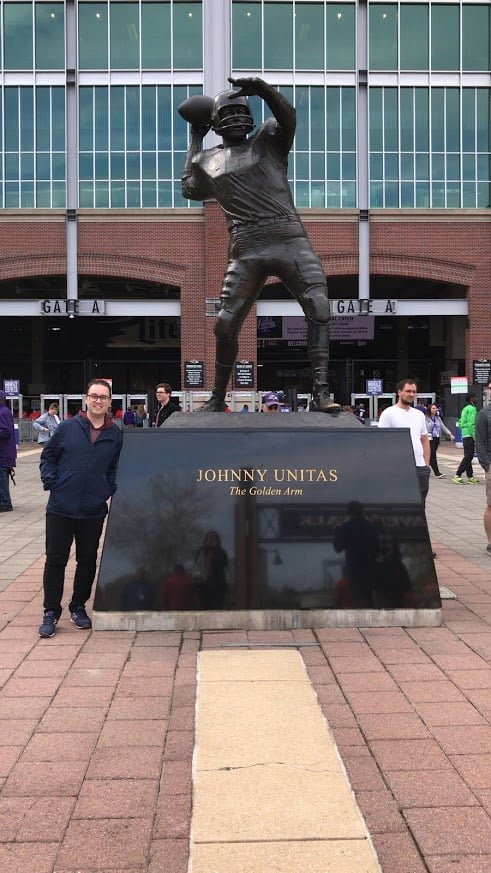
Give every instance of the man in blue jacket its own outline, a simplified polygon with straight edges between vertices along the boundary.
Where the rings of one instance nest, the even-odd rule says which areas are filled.
[[[116,491],[116,473],[122,441],[122,434],[107,413],[111,400],[111,387],[107,381],[95,379],[88,384],[86,397],[87,411],[61,423],[43,450],[40,463],[41,477],[44,489],[50,491],[46,516],[46,559],[43,579],[44,593],[44,617],[38,633],[42,637],[53,637],[62,609],[61,602],[63,594],[65,571],[73,539],[76,545],[76,568],[72,595],[69,606],[72,621],[79,629],[91,629],[92,623],[85,610],[85,604],[89,598],[95,575],[97,552],[107,510],[107,501]]]

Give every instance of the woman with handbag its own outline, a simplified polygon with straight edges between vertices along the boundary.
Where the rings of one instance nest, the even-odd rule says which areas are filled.
[[[434,473],[437,478],[444,478],[445,474],[441,473],[438,466],[437,457],[437,452],[440,442],[441,434],[444,433],[453,441],[455,438],[443,422],[440,415],[437,405],[431,402],[427,404],[425,412],[426,422],[430,445],[430,465]]]

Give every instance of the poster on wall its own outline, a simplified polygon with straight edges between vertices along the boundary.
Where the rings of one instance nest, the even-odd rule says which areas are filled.
[[[184,387],[189,390],[200,389],[204,389],[204,362],[202,361],[193,360],[193,361],[184,361]]]

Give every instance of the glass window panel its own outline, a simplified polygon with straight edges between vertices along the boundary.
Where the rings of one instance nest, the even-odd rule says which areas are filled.
[[[183,169],[185,160],[185,153],[178,153],[174,152],[173,159],[173,175],[174,179],[181,179]]]
[[[429,25],[428,6],[424,4],[400,3],[400,70],[426,70],[429,66]]]
[[[375,180],[376,179],[383,179],[383,155],[380,153],[372,153],[370,157],[370,178]]]
[[[81,87],[79,90],[79,146],[81,150],[88,150],[92,148],[93,142],[93,90],[89,87]]]
[[[25,153],[21,155],[21,178],[24,180],[34,180],[34,157],[33,153]]]
[[[177,112],[177,108],[182,100],[186,99],[187,95],[187,90],[183,87],[173,89],[173,116],[174,138],[174,149],[178,149],[185,150],[187,147],[189,131],[189,127],[188,125]]]
[[[51,178],[50,159],[50,155],[44,153],[40,154],[38,153],[36,157],[36,176],[38,180],[45,180]]]
[[[64,17],[64,8],[62,3],[35,3],[35,33],[36,55],[36,68],[41,69],[65,69],[65,40]]]
[[[101,181],[95,183],[95,208],[109,208],[109,185],[105,182],[99,182]]]
[[[37,208],[51,208],[51,187],[49,182],[43,182],[37,182],[36,188]]]
[[[58,153],[54,153],[52,157],[52,178],[55,180],[65,180],[65,155]]]
[[[106,86],[94,87],[95,117],[95,128],[94,132],[95,142],[95,148],[102,151],[107,150],[109,146],[108,113],[108,90]]]
[[[159,182],[158,187],[158,206],[161,207],[172,206],[172,198],[173,190],[171,182]]]
[[[489,71],[491,67],[490,38],[491,26],[491,11],[489,6],[484,5],[462,4],[462,64],[463,70]]]
[[[295,9],[295,69],[324,69],[324,6],[319,3],[297,3]]]
[[[167,152],[160,152],[158,155],[158,179],[167,179],[171,178],[172,174],[172,158],[171,153]]]
[[[476,89],[477,105],[476,121],[477,121],[476,141],[477,151],[481,151],[485,152],[490,150],[491,139],[490,118],[490,93],[489,89],[480,88]]]
[[[6,3],[3,8],[4,18],[3,36],[5,69],[17,70],[33,68],[33,58],[32,51],[33,45],[32,20],[33,8],[31,3]]]
[[[416,208],[430,208],[430,189],[428,183],[416,182]]]
[[[124,149],[125,145],[124,128],[124,88],[119,86],[111,87],[110,96],[111,140],[111,148],[114,150]]]
[[[297,182],[295,186],[295,203],[298,208],[304,208],[309,207],[310,203],[310,197],[309,184],[306,182]]]
[[[356,179],[356,158],[355,154],[351,153],[344,153],[342,159],[342,173],[343,179]]]
[[[463,180],[475,180],[476,176],[476,164],[474,155],[469,155],[465,154],[463,157]]]
[[[451,182],[446,184],[446,208],[460,208],[460,185],[454,182]]]
[[[356,123],[355,100],[355,88],[346,87],[341,89],[342,113],[342,144],[343,150],[356,150]]]
[[[79,3],[78,23],[79,41],[79,63],[81,69],[108,69],[108,32],[107,3],[91,3]]]
[[[340,153],[327,153],[326,157],[327,161],[326,173],[328,179],[332,179],[337,180],[341,178],[341,174]]]
[[[29,87],[22,87],[20,90],[20,149],[23,151],[29,151],[34,149],[34,118],[33,95],[33,89]]]
[[[371,70],[396,70],[398,65],[397,54],[397,4],[377,4],[369,5],[369,66]]]
[[[399,187],[397,183],[391,182],[386,182],[384,187],[385,201],[385,208],[399,208]]]
[[[108,153],[96,153],[95,158],[95,178],[99,180],[107,180],[109,177],[109,158]]]
[[[421,180],[429,180],[429,153],[420,153],[416,155],[416,179]]]
[[[139,10],[138,3],[116,3],[110,2],[110,48],[111,66],[115,69],[137,69],[139,65]]]
[[[477,208],[484,208],[489,209],[491,206],[491,185],[488,183],[477,183]]]
[[[140,152],[128,152],[126,155],[126,177],[129,179],[140,179]]]
[[[311,184],[311,208],[325,208],[325,195],[324,184],[319,183]]]
[[[446,156],[446,175],[447,179],[452,180],[460,180],[460,155],[451,154]]]
[[[296,175],[298,179],[309,179],[310,175],[309,166],[309,154],[297,152],[295,157]]]
[[[156,149],[156,91],[155,87],[149,86],[144,86],[142,90],[141,98],[142,102],[142,149]]]
[[[5,208],[19,208],[19,187],[18,183],[7,182],[5,186]]]
[[[370,204],[371,208],[383,208],[383,186],[381,182],[372,182],[370,185]]]
[[[127,150],[140,149],[140,96],[138,87],[126,87],[126,146]]]
[[[462,91],[462,130],[463,152],[474,152],[476,145],[475,114],[475,103],[476,95],[474,89],[464,88]]]
[[[21,208],[33,208],[35,204],[34,199],[34,183],[21,183]]]
[[[414,147],[414,122],[413,99],[413,88],[400,88],[400,124],[401,150],[412,150]]]
[[[403,182],[401,185],[401,208],[414,208],[414,187],[413,183],[407,182]]]
[[[476,208],[476,187],[475,183],[463,182],[463,208]]]
[[[326,158],[324,154],[311,153],[311,173],[313,179],[324,179],[326,174]]]
[[[398,160],[398,156],[395,154],[386,154],[384,162],[385,164],[385,178],[388,180],[397,180],[399,177]]]
[[[446,88],[446,151],[460,151],[460,120],[459,91],[457,88]]]
[[[311,113],[311,149],[316,150],[325,150],[325,135],[326,131],[325,116],[325,93],[324,88],[318,87],[312,87],[310,91]]]
[[[326,70],[342,70],[346,69],[353,70],[355,66],[355,4],[329,3],[326,6]]]
[[[344,181],[342,184],[342,202],[341,204],[342,208],[356,208],[356,184],[353,182],[348,182]]]
[[[94,172],[93,167],[93,158],[92,154],[81,153],[79,157],[79,174],[81,179],[84,180],[93,179]]]
[[[157,109],[157,140],[159,149],[171,149],[172,115],[171,94],[169,86],[160,86],[157,90],[157,98],[158,102]]]
[[[125,208],[125,192],[124,183],[120,181],[116,182],[111,182],[111,208]]]
[[[431,95],[431,123],[432,149],[435,151],[444,151],[445,146],[444,123],[445,118],[444,113],[444,90],[441,88],[433,88]]]
[[[309,108],[309,87],[298,86],[295,90],[295,103],[297,123],[296,129],[295,144],[297,150],[309,150],[309,133],[310,129]]]
[[[65,135],[66,137],[65,114],[65,89],[62,87],[52,87],[51,92],[52,116],[52,149],[58,151],[65,151],[66,146]]]
[[[489,181],[491,177],[491,158],[489,154],[483,155],[479,154],[477,157],[477,179],[480,181]]]
[[[156,155],[154,152],[148,153],[143,152],[142,157],[142,178],[147,180],[156,179]]]
[[[93,208],[94,204],[93,197],[93,185],[88,182],[84,181],[79,183],[79,204],[80,208]]]
[[[5,88],[5,116],[4,120],[5,130],[5,150],[17,151],[19,147],[19,88]]]
[[[142,57],[142,69],[169,69],[171,65],[171,46],[170,3],[161,3],[143,2],[141,6]]]
[[[434,180],[439,179],[445,179],[444,160],[444,154],[432,154],[431,164],[432,170],[432,177]]]
[[[431,185],[432,208],[445,208],[445,187],[443,182],[436,182]]]
[[[261,3],[240,3],[234,2],[232,10],[232,64],[235,69],[261,69],[262,65],[261,35],[262,31],[261,18]]]
[[[36,90],[36,145],[38,150],[49,150],[51,147],[50,124],[51,111],[50,106],[50,89],[46,87],[38,87]]]
[[[293,3],[278,3],[264,3],[264,68],[269,69],[289,69],[293,67]]]
[[[173,63],[175,68],[201,69],[203,64],[202,55],[202,12],[201,3],[174,3],[173,10],[173,30],[174,46]]]
[[[144,182],[142,186],[142,206],[145,208],[151,208],[156,207],[157,203],[156,194],[156,187],[155,183],[148,182]]]
[[[10,181],[11,180],[17,180],[20,178],[19,171],[19,156],[18,152],[16,153],[7,153],[5,157],[5,179]]]
[[[428,151],[429,147],[429,89],[425,88],[414,88],[415,114],[415,143],[417,151]]]
[[[431,69],[436,70],[458,70],[460,66],[459,23],[459,5],[431,4]]]
[[[64,182],[54,181],[51,187],[51,194],[52,204],[51,204],[53,208],[65,208],[66,204],[66,187]]]
[[[124,179],[125,171],[125,164],[124,153],[120,152],[112,152],[111,155],[111,179]]]
[[[369,121],[370,143],[370,149],[375,151],[383,149],[382,111],[382,88],[371,88],[369,91]],[[329,111],[327,115],[329,119]]]
[[[126,192],[127,206],[129,208],[140,208],[141,202],[141,196],[140,185],[136,183],[128,183]]]
[[[402,153],[401,156],[401,178],[404,180],[409,180],[414,178],[414,157],[412,154]]]
[[[384,148],[388,151],[398,151],[398,117],[397,92],[397,88],[384,88]]]

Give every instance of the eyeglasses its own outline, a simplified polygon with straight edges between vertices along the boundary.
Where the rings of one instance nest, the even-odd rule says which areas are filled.
[[[103,402],[109,402],[111,398],[107,395],[89,394],[88,393],[87,398],[90,400],[96,402],[98,401],[102,403]]]

